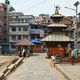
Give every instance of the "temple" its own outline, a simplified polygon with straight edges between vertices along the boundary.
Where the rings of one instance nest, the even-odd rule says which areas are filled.
[[[59,8],[57,5],[55,8],[55,12],[56,13],[52,14],[51,18],[53,21],[53,23],[47,26],[50,31],[49,30],[49,35],[42,39],[43,42],[45,42],[48,49],[48,52],[47,56],[50,57],[53,55],[57,54],[55,53],[60,53],[61,55],[61,57],[65,57],[66,49],[69,50],[73,49],[72,48],[73,42],[74,41],[72,37],[71,39],[71,37],[73,33],[73,31],[69,28],[71,28],[71,24],[72,24],[70,19],[68,20],[69,19],[65,17],[59,13]],[[69,56],[72,54],[70,53],[67,55]]]

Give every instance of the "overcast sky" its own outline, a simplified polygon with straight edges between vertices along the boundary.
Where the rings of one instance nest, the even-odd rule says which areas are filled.
[[[60,13],[65,16],[74,16],[75,15],[75,11],[68,9],[64,8],[67,7],[69,7],[75,9],[74,3],[77,1],[79,1],[80,2],[80,0],[9,0],[11,5],[15,8],[16,11],[21,12],[22,12],[27,15],[32,15],[36,16],[43,13],[46,14],[52,15],[54,13],[55,7],[56,5],[60,6]],[[4,3],[6,1],[4,0],[0,0],[0,3]],[[80,12],[80,4],[78,6],[78,12]]]

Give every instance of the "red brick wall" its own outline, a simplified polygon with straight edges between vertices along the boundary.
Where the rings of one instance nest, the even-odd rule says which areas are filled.
[[[33,52],[38,53],[42,53],[43,51],[43,49],[38,47],[37,49],[37,47],[35,48],[34,46],[33,51]]]

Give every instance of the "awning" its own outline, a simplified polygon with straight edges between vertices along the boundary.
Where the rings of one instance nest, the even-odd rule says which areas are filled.
[[[52,34],[50,35],[49,35],[42,39],[41,41],[64,41],[68,42],[71,41],[75,41],[73,39],[68,36],[61,34]]]
[[[41,40],[39,39],[31,39],[31,42],[34,43],[41,43]]]

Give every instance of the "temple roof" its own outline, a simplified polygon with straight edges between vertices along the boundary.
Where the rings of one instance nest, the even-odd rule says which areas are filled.
[[[68,36],[61,34],[53,34],[49,35],[42,39],[41,41],[62,41],[60,42],[64,41],[63,42],[75,41],[73,39]]]
[[[64,16],[60,14],[59,11],[60,7],[58,6],[54,7],[56,8],[55,11],[55,13],[50,17],[62,17]]]
[[[54,23],[47,26],[48,27],[66,27],[68,26],[64,24],[60,24],[56,23],[57,24]]]

